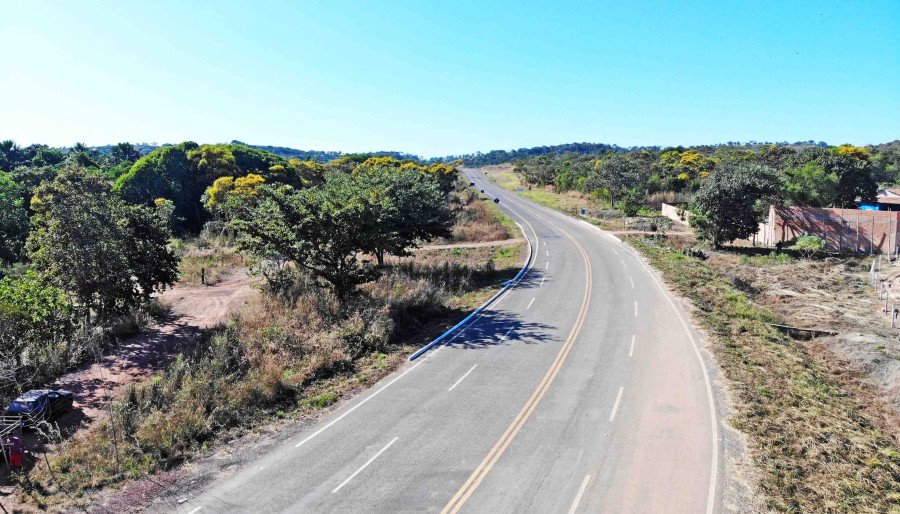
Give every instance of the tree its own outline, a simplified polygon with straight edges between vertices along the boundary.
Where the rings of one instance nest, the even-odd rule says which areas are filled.
[[[668,150],[661,154],[655,166],[657,177],[654,181],[661,189],[678,191],[688,188],[692,190],[699,186],[701,180],[707,177],[715,168],[717,159],[707,157],[695,150],[686,150],[680,148]]]
[[[838,178],[838,184],[835,195],[831,203],[833,207],[854,208],[858,199],[864,202],[873,202],[877,193],[877,187],[868,153],[863,149],[847,145],[843,145],[821,157],[820,161],[826,172],[835,174]]]
[[[786,180],[785,185],[786,195],[790,201],[796,205],[818,207],[824,207],[833,204],[837,195],[839,184],[839,176],[834,172],[828,172],[819,162],[813,161],[807,163],[800,167],[785,169]]]
[[[42,146],[36,149],[35,154],[31,161],[31,165],[36,167],[45,166],[53,166],[65,161],[65,156],[60,150],[47,147],[48,146]]]
[[[330,172],[322,186],[297,190],[289,186],[276,188],[268,187],[264,198],[256,207],[245,211],[232,223],[240,235],[238,244],[241,248],[265,258],[279,256],[289,260],[327,282],[339,297],[349,296],[358,285],[373,279],[377,274],[375,267],[359,262],[358,256],[368,248],[374,248],[377,234],[371,232],[372,220],[377,218],[375,204],[379,198],[346,173]]]
[[[702,183],[694,198],[694,215],[691,219],[691,224],[696,228],[698,237],[710,241],[717,249],[724,243],[736,239],[748,237],[757,231],[763,212],[764,201],[774,197],[781,189],[781,178],[776,170],[761,164],[745,162],[728,162],[721,165]]]
[[[206,209],[220,218],[229,221],[235,218],[243,208],[251,208],[260,195],[260,190],[265,182],[264,178],[257,174],[248,174],[247,176],[236,178],[229,176],[217,178],[204,194],[203,202]]]
[[[199,181],[203,183],[210,183],[219,177],[228,176],[234,176],[240,174],[240,169],[237,164],[235,157],[230,148],[226,145],[203,145],[198,148],[191,150],[187,153],[187,157],[196,170]]]
[[[59,342],[60,336],[64,337],[70,334],[74,322],[69,301],[64,291],[45,284],[41,277],[33,270],[28,270],[22,277],[5,277],[0,280],[0,354],[16,356],[17,364],[21,364],[21,357],[28,347],[47,346]],[[30,351],[32,357],[45,352]]]
[[[414,169],[401,169],[397,170],[377,167],[361,171],[358,177],[361,187],[370,191],[373,198],[372,206],[374,216],[370,221],[366,231],[378,235],[372,238],[372,247],[363,249],[375,255],[379,266],[384,264],[385,253],[401,256],[409,254],[409,248],[421,241],[429,241],[439,237],[449,237],[453,221],[447,194],[442,191],[439,179],[433,181],[431,176]]]
[[[0,141],[0,171],[9,171],[16,167],[19,163],[21,149],[11,140]]]
[[[793,247],[796,250],[800,251],[806,259],[810,259],[817,253],[825,249],[825,240],[820,237],[809,235],[799,237]]]
[[[131,144],[127,142],[122,142],[117,144],[111,149],[110,158],[110,164],[114,165],[124,163],[128,163],[130,164],[136,162],[141,156],[139,151]]]
[[[54,167],[48,166],[37,167],[33,166],[21,166],[14,169],[10,174],[11,178],[20,188],[23,206],[30,211],[30,201],[34,194],[34,192],[41,183],[52,180],[60,171]]]
[[[90,324],[92,315],[100,321],[125,312],[149,297],[151,293],[174,283],[177,260],[167,247],[168,233],[160,218],[152,216],[144,209],[126,205],[115,195],[106,181],[79,168],[66,168],[52,181],[38,187],[32,200],[33,228],[26,242],[33,268],[44,275],[50,283],[68,292],[74,299],[84,319]]]
[[[184,220],[185,228],[192,231],[199,231],[203,219],[200,207],[200,199],[203,189],[197,190],[196,173],[187,156],[188,152],[199,147],[195,143],[188,142],[178,145],[161,148],[154,151],[136,161],[129,171],[117,179],[114,188],[121,193],[126,200],[132,203],[150,205],[156,198],[165,198],[171,200],[175,207],[175,218]]]
[[[641,169],[637,162],[625,156],[618,154],[610,154],[602,159],[595,167],[595,171],[592,177],[588,180],[587,188],[592,191],[598,191],[604,193],[609,199],[612,207],[616,207],[616,200],[621,198],[631,189],[641,190],[644,185],[641,175]]]
[[[140,205],[129,205],[117,201],[114,205],[114,210],[119,212],[118,222],[125,235],[124,254],[136,292],[142,302],[149,301],[153,293],[177,282],[179,258],[167,247],[171,236],[169,229],[170,220],[164,204],[151,207]]]
[[[28,218],[22,196],[22,188],[15,182],[10,174],[0,171],[0,265],[17,261],[20,259],[28,231]]]

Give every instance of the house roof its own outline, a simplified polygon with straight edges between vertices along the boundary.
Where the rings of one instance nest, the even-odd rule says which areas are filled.
[[[876,198],[876,203],[881,204],[900,205],[900,196],[880,196]]]

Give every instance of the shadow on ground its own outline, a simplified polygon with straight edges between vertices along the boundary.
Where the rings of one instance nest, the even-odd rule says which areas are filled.
[[[503,345],[524,344],[533,344],[554,341],[553,332],[557,327],[548,324],[526,321],[519,315],[505,311],[498,311],[486,310],[474,320],[449,337],[446,345],[450,347],[468,349],[481,349]]]

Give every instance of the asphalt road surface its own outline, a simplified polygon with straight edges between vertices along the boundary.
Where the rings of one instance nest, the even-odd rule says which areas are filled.
[[[678,512],[697,513],[718,511],[719,448],[713,395],[701,353],[681,311],[640,260],[617,239],[584,222],[531,203],[486,181],[480,171],[466,170],[472,180],[521,224],[532,246],[533,258],[522,280],[454,338],[403,367],[348,404],[307,427],[301,433],[228,478],[211,483],[179,507],[181,512],[458,512]]]

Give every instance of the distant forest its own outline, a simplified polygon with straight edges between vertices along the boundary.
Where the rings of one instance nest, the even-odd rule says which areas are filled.
[[[249,144],[234,140],[230,144],[241,145],[260,150],[288,159],[294,158],[304,161],[326,163],[342,157],[391,157],[396,159],[430,163],[461,161],[464,165],[474,167],[507,163],[515,163],[530,158],[544,156],[562,156],[567,154],[590,155],[601,155],[609,152],[624,153],[639,151],[656,152],[670,150],[693,150],[704,155],[713,155],[720,149],[759,151],[766,147],[773,146],[801,150],[805,148],[827,148],[831,146],[827,142],[810,140],[793,142],[760,142],[756,141],[740,142],[731,141],[717,144],[672,147],[646,146],[622,147],[614,144],[581,142],[507,150],[492,150],[485,153],[477,152],[466,154],[427,158],[423,158],[417,155],[398,151],[380,151],[360,153],[346,153],[338,151],[312,150],[304,150],[287,147]],[[143,156],[156,149],[174,145],[170,144],[140,143],[131,145]],[[111,155],[117,145],[90,146],[91,151],[101,156]],[[881,144],[870,145],[866,147],[874,154],[884,149],[900,146],[900,140]],[[55,149],[65,154],[71,150],[63,147]],[[51,149],[44,145],[33,145],[34,148]]]
[[[390,157],[400,160],[424,161],[419,156],[402,152],[392,151],[381,151],[349,154],[338,151],[306,150],[277,146],[248,144],[237,140],[232,140],[230,145],[241,145],[252,148],[262,150],[287,159],[295,158],[304,161],[310,161],[322,163],[326,163],[345,156],[356,157],[360,156],[373,157]],[[172,144],[153,144],[141,143],[132,145],[143,156],[158,148],[172,146]],[[104,145],[89,148],[99,155],[110,155],[117,145]],[[430,159],[434,162],[441,162],[445,159]]]

